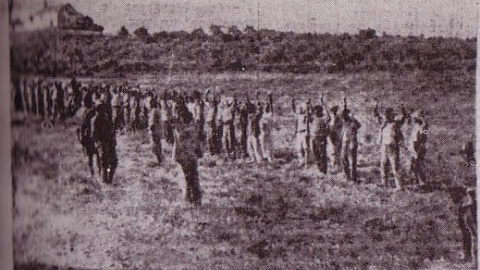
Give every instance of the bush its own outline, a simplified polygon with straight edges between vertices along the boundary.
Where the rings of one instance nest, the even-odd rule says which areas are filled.
[[[134,31],[134,35],[139,39],[147,43],[149,43],[154,42],[154,41],[153,37],[149,34],[147,29],[143,26],[138,28]]]
[[[129,33],[125,26],[122,26],[117,35],[120,37],[125,37],[129,36]]]

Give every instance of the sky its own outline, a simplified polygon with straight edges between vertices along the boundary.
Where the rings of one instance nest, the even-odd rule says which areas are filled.
[[[263,28],[285,31],[328,33],[357,33],[359,29],[374,28],[379,35],[384,32],[388,34],[437,36],[472,37],[476,36],[478,24],[477,19],[478,6],[476,0],[127,0],[46,0],[50,6],[69,2],[80,12],[93,18],[96,23],[105,27],[105,33],[116,33],[124,24],[131,32],[140,26],[144,26],[152,33],[164,30],[184,30],[189,31],[201,27],[207,30],[211,24],[227,26],[236,25],[242,30],[246,25]],[[45,0],[17,0],[13,15],[27,21],[30,14],[42,9]]]

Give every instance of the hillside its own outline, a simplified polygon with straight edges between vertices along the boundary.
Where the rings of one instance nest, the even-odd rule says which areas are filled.
[[[140,28],[130,31],[124,28],[119,31],[118,35],[97,35],[79,34],[51,29],[41,31],[12,33],[11,67],[14,74],[32,74],[91,77],[122,77],[127,75],[152,74],[164,74],[170,72],[198,72],[251,71],[306,73],[373,71],[408,71],[413,70],[436,71],[471,71],[475,69],[476,39],[465,39],[436,37],[428,38],[413,36],[404,37],[385,34],[379,35],[374,29],[365,29],[354,35],[345,33],[340,35],[284,32],[263,29],[258,31],[251,26],[241,30],[233,26],[227,28],[213,24],[209,30],[210,34],[200,28],[189,33],[184,31],[149,33],[148,29]]]

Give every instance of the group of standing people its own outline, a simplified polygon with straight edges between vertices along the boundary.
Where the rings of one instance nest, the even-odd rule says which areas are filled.
[[[296,100],[292,98],[292,108],[295,114],[295,140],[298,162],[302,166],[309,166],[311,152],[320,172],[326,175],[328,166],[327,144],[329,140],[333,150],[332,167],[334,171],[342,170],[348,181],[358,182],[357,160],[358,148],[358,132],[362,125],[355,117],[348,107],[346,98],[343,99],[343,111],[336,105],[329,108],[321,97],[320,104],[315,105],[309,100],[297,107]],[[392,108],[387,108],[384,114],[381,114],[377,100],[373,112],[380,127],[378,144],[380,145],[380,163],[381,185],[390,186],[388,179],[390,166],[395,183],[395,188],[399,190],[405,186],[400,174],[400,154],[401,146],[406,144],[403,132],[403,125],[410,124],[410,133],[406,147],[409,158],[410,170],[414,177],[415,184],[424,185],[426,181],[424,166],[426,151],[428,128],[423,112],[419,110],[408,113],[402,104],[402,115],[399,119]]]
[[[195,205],[201,205],[201,194],[198,177],[198,159],[207,153],[213,156],[222,154],[231,159],[244,159],[248,162],[272,162],[272,143],[271,135],[273,108],[272,93],[267,94],[267,100],[261,101],[258,93],[254,102],[247,98],[239,100],[235,97],[224,97],[220,91],[206,90],[203,94],[196,90],[190,94],[166,91],[160,94],[148,88],[141,91],[139,87],[130,88],[123,85],[112,87],[108,85],[82,87],[84,94],[83,104],[85,109],[82,126],[79,130],[79,137],[89,161],[90,172],[94,175],[93,158],[97,156],[99,170],[103,177],[104,182],[110,183],[118,161],[115,149],[117,132],[134,131],[147,129],[150,140],[150,148],[160,165],[165,159],[163,142],[173,147],[172,158],[180,164],[186,179],[185,195],[187,200]]]
[[[44,78],[35,76],[20,77],[12,78],[11,82],[12,86],[12,96],[11,94],[13,109],[20,111],[27,115],[36,116],[54,122],[68,118],[73,116],[82,105],[82,97],[81,84],[74,78],[70,80],[64,79],[58,79]]]
[[[108,137],[105,148],[114,149],[116,132],[148,130],[151,148],[159,164],[164,160],[164,148],[162,142],[178,147],[178,130],[179,108],[185,109],[192,117],[191,124],[195,127],[197,147],[187,147],[195,150],[197,157],[207,153],[213,156],[222,154],[231,159],[244,159],[250,163],[273,162],[273,146],[272,131],[275,125],[271,91],[262,100],[257,92],[253,101],[247,96],[240,99],[235,96],[229,98],[217,89],[208,89],[203,93],[196,90],[190,93],[179,93],[175,91],[166,91],[159,93],[151,89],[141,89],[123,84],[115,86],[109,84],[93,85],[78,82],[74,77],[71,81],[65,80],[42,79],[37,77],[24,77],[12,80],[13,92],[12,98],[16,109],[52,120],[60,120],[74,115],[81,107],[85,107],[83,128],[80,133],[85,154],[89,157],[89,166],[92,173],[92,157],[103,147],[91,147],[90,128],[96,126],[90,123],[99,110],[107,111],[106,121],[112,130],[109,134],[101,137]],[[327,141],[332,145],[332,167],[334,172],[342,171],[348,181],[358,182],[357,160],[358,150],[358,131],[362,126],[347,106],[347,99],[343,98],[343,108],[336,105],[328,107],[322,97],[317,105],[309,100],[298,105],[296,100],[292,98],[292,107],[295,117],[295,148],[300,166],[308,166],[313,158],[321,174],[326,174],[328,169]],[[424,170],[428,125],[421,110],[408,113],[402,106],[402,116],[397,118],[393,108],[388,108],[381,115],[377,101],[373,113],[379,124],[380,165],[381,185],[390,186],[388,178],[391,169],[396,188],[401,189],[405,185],[400,175],[400,152],[404,139],[402,126],[409,122],[411,131],[407,146],[411,171],[417,184],[425,184],[426,178]],[[116,165],[116,154],[106,154],[101,168],[109,168],[107,175],[113,175]],[[111,181],[111,177],[107,176],[105,181]],[[104,153],[115,153],[113,149]],[[177,156],[173,150],[173,157]]]

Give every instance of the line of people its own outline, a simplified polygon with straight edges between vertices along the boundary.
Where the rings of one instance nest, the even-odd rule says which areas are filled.
[[[83,96],[81,88],[81,83],[74,78],[70,80],[54,79],[35,76],[20,77],[12,78],[11,82],[12,86],[12,104],[15,111],[23,112],[26,115],[32,115],[48,119],[52,121],[63,120],[74,115],[82,105],[82,100]]]
[[[219,92],[206,91],[203,95],[196,90],[191,94],[164,91],[161,95],[151,89],[142,91],[138,88],[128,88],[124,86],[113,87],[106,85],[85,87],[83,104],[85,111],[81,127],[78,131],[79,139],[88,158],[88,163],[91,174],[94,175],[93,160],[97,156],[97,166],[104,182],[110,183],[118,163],[115,149],[117,132],[134,131],[147,128],[150,139],[151,150],[161,165],[164,158],[162,141],[173,145],[172,158],[182,166],[186,180],[185,196],[187,200],[195,205],[201,204],[201,195],[198,178],[197,161],[206,152],[212,155],[223,154],[232,159],[245,158],[250,162],[272,161],[272,140],[271,136],[273,99],[270,92],[266,101],[261,101],[258,94],[254,103],[248,97],[241,101],[234,97],[225,97]]]
[[[272,131],[276,123],[273,118],[273,99],[271,91],[262,99],[257,92],[253,100],[247,97],[239,99],[235,96],[227,97],[217,89],[203,92],[181,93],[174,91],[157,92],[152,89],[142,89],[121,84],[117,86],[106,84],[99,85],[80,83],[74,77],[71,81],[64,80],[42,79],[35,77],[24,77],[12,80],[13,88],[13,98],[16,110],[53,119],[62,119],[75,114],[80,107],[85,107],[84,119],[93,110],[95,102],[108,104],[114,134],[127,131],[148,130],[150,136],[151,148],[159,163],[164,160],[162,140],[173,146],[175,139],[175,130],[174,125],[178,117],[176,110],[178,106],[183,105],[192,115],[195,128],[202,147],[199,151],[215,155],[223,154],[232,159],[246,159],[248,163],[273,162],[273,148]],[[306,167],[313,158],[321,174],[326,174],[328,166],[327,144],[329,140],[333,149],[333,172],[342,170],[347,180],[358,182],[357,160],[358,152],[358,134],[361,124],[352,114],[344,97],[342,110],[339,106],[328,107],[322,97],[317,105],[310,100],[297,106],[297,101],[292,98],[292,109],[295,115],[295,146],[299,164]],[[426,182],[424,168],[428,127],[421,110],[409,114],[402,106],[402,117],[397,120],[393,108],[389,108],[381,115],[377,101],[373,112],[380,127],[379,141],[381,162],[381,184],[389,186],[388,175],[390,166],[395,182],[395,187],[400,190],[404,184],[399,174],[400,160],[400,146],[403,141],[402,127],[406,122],[412,125],[408,148],[411,170],[418,185]],[[92,151],[84,147],[86,155],[90,157]],[[97,94],[102,97],[89,101]]]
[[[192,114],[194,124],[199,134],[198,141],[202,142],[202,150],[212,156],[222,154],[232,159],[245,159],[249,162],[259,163],[263,161],[272,162],[272,144],[271,131],[273,124],[272,116],[273,100],[270,92],[266,101],[261,101],[259,95],[254,102],[247,98],[239,100],[235,97],[225,97],[218,90],[214,93],[209,89],[202,95],[199,91],[195,91],[190,95],[183,93],[165,91],[161,96],[152,91],[147,91],[146,98],[150,114],[148,127],[151,137],[152,149],[160,164],[164,156],[160,154],[162,148],[161,143],[162,139],[171,144],[174,142],[174,134],[173,123],[177,117],[176,112],[177,106],[182,105]]]
[[[292,98],[292,108],[295,114],[295,140],[298,162],[302,166],[308,166],[312,154],[319,171],[323,174],[327,173],[328,164],[327,149],[327,144],[329,140],[333,150],[333,172],[342,170],[348,181],[358,182],[357,160],[358,150],[358,132],[362,125],[353,115],[348,107],[346,98],[343,99],[343,110],[339,113],[339,106],[335,105],[329,108],[321,97],[320,104],[312,104],[311,99],[296,107],[296,100]],[[426,151],[428,128],[423,112],[419,110],[408,113],[402,104],[402,115],[399,119],[392,108],[387,108],[384,114],[380,113],[378,101],[377,100],[373,112],[380,127],[378,144],[380,145],[380,163],[381,185],[389,187],[388,175],[390,166],[395,183],[395,189],[399,190],[404,187],[405,182],[400,175],[400,148],[404,144],[410,160],[406,163],[410,163],[410,171],[413,175],[415,184],[422,185],[426,183],[426,178],[424,167]],[[410,126],[411,133],[406,146],[402,129],[407,122]]]
[[[94,176],[94,156],[96,158],[99,175],[105,183],[111,183],[118,165],[116,132],[148,130],[151,149],[160,165],[164,158],[162,140],[173,146],[172,158],[181,165],[186,185],[183,190],[186,201],[196,206],[202,205],[202,195],[198,173],[198,160],[206,152],[212,155],[224,154],[231,159],[245,159],[249,162],[273,162],[272,153],[274,149],[272,131],[276,123],[273,117],[273,100],[271,91],[262,101],[258,93],[253,101],[246,97],[240,100],[235,97],[226,97],[219,91],[207,90],[203,95],[197,90],[190,94],[165,91],[161,94],[151,89],[142,92],[139,87],[82,84],[76,80],[42,79],[38,77],[25,77],[12,79],[12,100],[13,108],[26,114],[40,116],[53,121],[61,120],[75,115],[80,108],[84,108],[81,126],[77,131],[84,153],[88,158],[89,171]],[[358,183],[357,159],[359,143],[358,132],[362,126],[347,106],[347,99],[343,98],[343,109],[336,105],[329,107],[322,97],[317,105],[309,99],[298,106],[296,100],[292,97],[292,107],[295,117],[295,146],[299,165],[307,167],[313,158],[321,174],[327,174],[328,165],[327,144],[331,144],[333,151],[333,172],[342,170],[347,180]],[[400,163],[409,163],[415,184],[426,184],[426,176],[424,171],[428,130],[429,126],[422,111],[418,110],[409,113],[402,104],[400,117],[396,115],[393,108],[387,108],[382,115],[377,101],[372,112],[379,126],[380,164],[381,185],[390,186],[388,176],[391,170],[396,189],[403,189],[405,182],[400,175]],[[461,188],[461,192],[450,192],[458,206],[457,212],[463,239],[464,256],[467,261],[471,260],[476,251],[476,205],[474,188]],[[465,145],[461,152],[469,166],[475,165],[473,142]],[[409,126],[410,133],[406,146],[409,162],[401,162],[400,152],[405,140],[403,133],[405,125]]]

